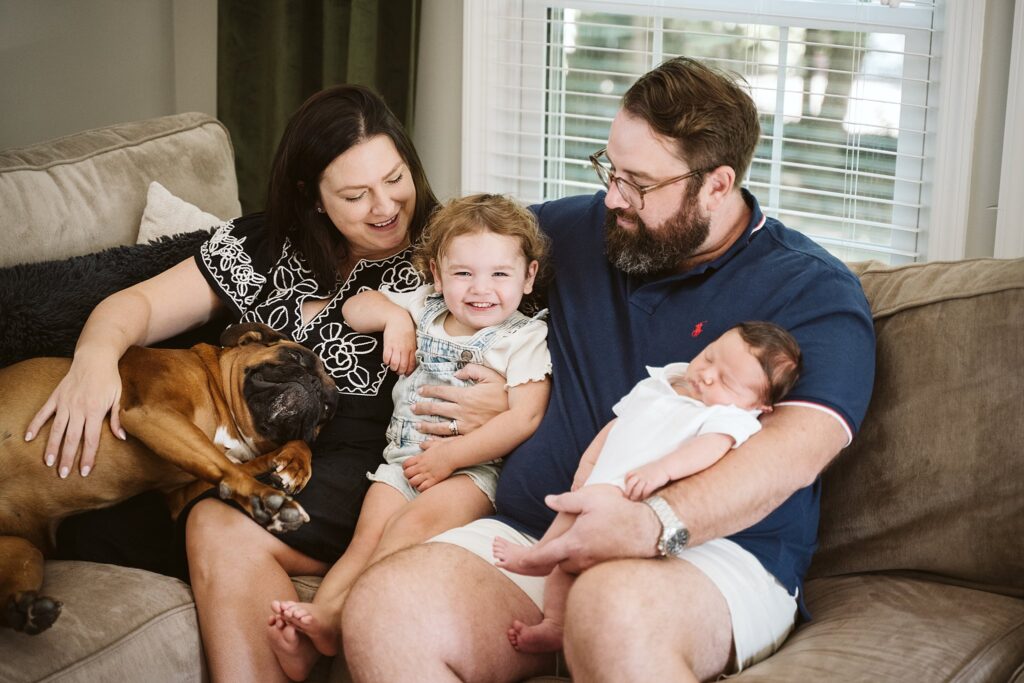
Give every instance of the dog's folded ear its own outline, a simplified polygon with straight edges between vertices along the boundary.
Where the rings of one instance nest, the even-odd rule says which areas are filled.
[[[265,344],[287,339],[284,335],[261,323],[241,323],[226,328],[219,339],[222,347],[241,346],[252,343]]]

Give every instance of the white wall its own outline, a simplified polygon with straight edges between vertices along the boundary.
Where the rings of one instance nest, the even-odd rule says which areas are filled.
[[[209,0],[0,0],[0,149],[18,147],[94,127],[193,110],[216,114],[216,2]]]

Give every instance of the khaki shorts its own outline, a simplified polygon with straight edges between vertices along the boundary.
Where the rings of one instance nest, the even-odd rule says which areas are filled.
[[[754,556],[733,542],[725,539],[717,539],[695,547],[685,549],[680,558],[693,564],[713,582],[725,598],[730,612],[736,656],[732,673],[736,673],[766,658],[778,649],[793,628],[797,613],[797,600],[760,563]],[[464,548],[477,555],[493,566],[492,546],[494,537],[499,536],[519,545],[529,547],[536,543],[535,539],[495,519],[485,518],[440,534],[429,541],[450,543]],[[524,576],[495,567],[513,581],[543,612],[544,577]]]

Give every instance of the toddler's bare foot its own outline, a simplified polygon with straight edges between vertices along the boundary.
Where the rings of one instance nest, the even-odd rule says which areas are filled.
[[[530,626],[516,619],[507,633],[511,644],[518,651],[526,653],[539,653],[556,652],[562,649],[562,642],[563,630],[562,625],[545,617],[540,624]]]
[[[289,601],[281,603],[281,618],[288,624],[292,626],[300,633],[307,637],[318,653],[328,656],[335,656],[338,652],[339,633],[338,629],[339,615],[329,608],[315,603],[298,603]]]
[[[492,553],[495,558],[495,566],[519,574],[534,576],[545,576],[553,570],[556,562],[537,562],[531,551],[538,546],[531,548],[516,545],[501,537],[495,537],[492,546]]]
[[[275,613],[268,619],[268,638],[270,646],[283,672],[293,681],[302,681],[307,678],[320,656],[313,645],[309,638],[297,632],[295,628],[284,620],[279,614]]]

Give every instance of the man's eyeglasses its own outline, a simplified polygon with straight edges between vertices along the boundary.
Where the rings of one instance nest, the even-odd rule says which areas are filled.
[[[705,172],[711,169],[698,169],[660,182],[645,186],[639,186],[632,182],[614,174],[608,166],[601,162],[600,157],[606,156],[607,146],[589,157],[601,183],[607,188],[614,182],[618,191],[625,201],[633,208],[639,210],[644,210],[644,197],[648,193],[679,181]]]

